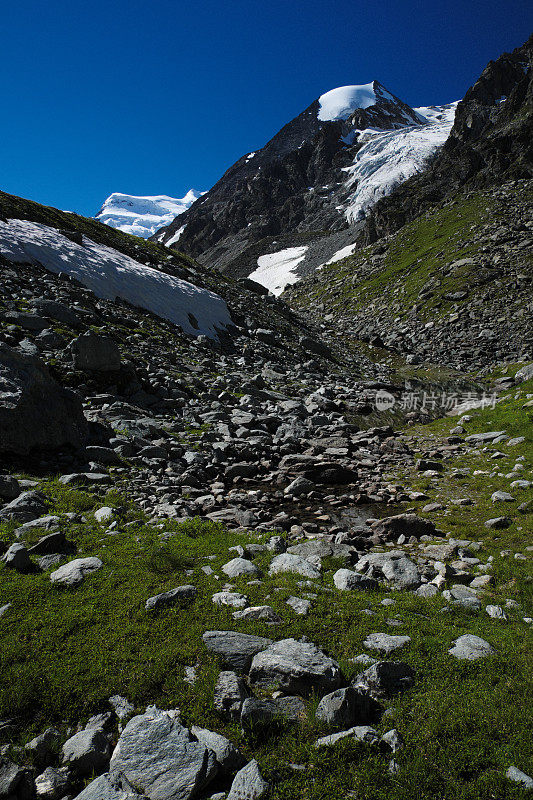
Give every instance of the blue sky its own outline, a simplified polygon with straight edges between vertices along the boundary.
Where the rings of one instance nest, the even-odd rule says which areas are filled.
[[[109,193],[184,195],[189,188],[208,189],[239,156],[260,146],[323,92],[340,85],[368,82],[376,78],[410,105],[427,105],[459,99],[490,59],[525,42],[533,26],[533,4],[528,0],[384,0],[380,3],[330,0],[196,0],[105,0],[20,0],[4,5],[0,21],[2,49],[0,189],[50,205],[93,216]]]

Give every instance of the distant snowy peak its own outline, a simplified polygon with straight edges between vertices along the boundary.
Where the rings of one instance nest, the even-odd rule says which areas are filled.
[[[175,198],[163,195],[155,196],[135,196],[119,193],[114,193],[109,196],[96,216],[101,222],[114,228],[146,239],[153,235],[158,229],[169,224],[178,216],[184,213],[205,192],[199,192],[192,189],[182,198]]]

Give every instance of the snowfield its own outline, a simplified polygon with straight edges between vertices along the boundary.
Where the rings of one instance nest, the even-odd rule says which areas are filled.
[[[191,189],[182,199],[174,198],[163,195],[157,196],[135,196],[118,193],[114,193],[109,196],[96,216],[101,222],[114,228],[143,238],[148,238],[160,228],[169,224],[178,216],[183,213],[200,197],[206,193],[196,191]]]
[[[75,278],[98,297],[112,301],[119,297],[133,305],[147,310],[181,327],[185,333],[195,336],[203,334],[216,339],[217,330],[233,324],[225,301],[214,293],[140,263],[112,248],[98,244],[83,235],[83,245],[78,245],[60,233],[57,229],[25,220],[11,219],[6,222],[0,221],[0,253],[9,261],[32,264],[37,263],[55,274],[65,273]]]
[[[285,249],[271,254],[260,256],[257,261],[258,269],[251,273],[248,277],[267,288],[271,292],[278,297],[282,293],[286,286],[297,282],[300,278],[294,272],[297,265],[304,260],[308,247],[306,246],[302,246]]]
[[[353,189],[345,206],[345,213],[349,222],[353,223],[365,217],[367,211],[381,198],[391,193],[396,186],[424,169],[428,162],[447,139],[453,124],[457,102],[439,107],[429,107],[414,109],[418,114],[428,120],[426,124],[419,126],[410,126],[398,130],[375,133],[365,131],[364,136],[366,141],[357,153],[352,165],[343,169],[347,176],[345,185],[348,190]]]

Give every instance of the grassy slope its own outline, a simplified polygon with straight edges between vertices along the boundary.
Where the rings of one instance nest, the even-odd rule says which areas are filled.
[[[77,545],[79,554],[98,554],[105,566],[74,591],[51,587],[47,574],[22,576],[1,568],[0,605],[11,601],[14,605],[0,620],[0,718],[22,714],[29,720],[22,739],[29,738],[51,721],[77,721],[103,707],[111,693],[123,693],[139,707],[153,701],[163,708],[179,706],[187,723],[201,724],[229,735],[249,757],[256,756],[268,776],[275,779],[274,798],[320,800],[343,797],[352,790],[360,800],[415,797],[457,799],[526,797],[524,791],[506,781],[502,774],[511,763],[532,775],[530,740],[531,650],[527,623],[522,622],[531,588],[527,562],[512,558],[514,551],[525,552],[526,529],[532,518],[516,510],[528,493],[517,493],[517,500],[496,511],[489,500],[492,490],[508,486],[507,480],[497,476],[451,478],[451,466],[509,471],[520,454],[531,469],[531,409],[523,409],[525,391],[533,392],[531,384],[515,399],[516,389],[497,408],[474,413],[467,431],[505,429],[512,435],[528,434],[528,441],[512,449],[502,446],[506,458],[496,462],[489,460],[496,445],[452,459],[434,485],[416,473],[400,476],[405,485],[425,489],[432,500],[470,496],[476,504],[433,515],[443,532],[482,542],[481,560],[493,554],[495,585],[486,596],[488,602],[504,605],[505,598],[517,599],[521,607],[508,610],[509,622],[503,623],[455,607],[443,614],[444,599],[423,600],[405,592],[331,593],[333,564],[325,565],[321,590],[309,617],[297,617],[284,602],[289,595],[305,592],[291,577],[264,578],[261,586],[248,586],[243,578],[233,583],[249,596],[251,604],[270,603],[281,615],[284,623],[273,628],[259,623],[232,621],[230,611],[213,607],[210,597],[222,584],[200,570],[207,563],[217,571],[232,556],[227,547],[248,541],[246,535],[226,532],[214,524],[196,523],[183,527],[167,522],[162,527],[172,535],[166,544],[159,540],[160,529],[146,523],[139,512],[113,492],[104,501],[116,507],[121,532],[110,537],[91,515],[104,499],[48,481],[42,484],[56,511],[84,513],[85,522],[65,522],[64,528]],[[239,728],[218,718],[212,706],[212,691],[218,668],[201,644],[201,633],[210,628],[228,628],[280,638],[305,635],[339,659],[348,677],[356,671],[349,659],[365,650],[361,644],[369,632],[408,633],[413,642],[397,654],[417,670],[416,686],[404,696],[391,702],[389,713],[378,726],[382,732],[396,726],[408,743],[398,755],[399,774],[388,773],[388,758],[348,741],[330,750],[316,751],[311,744],[324,729],[311,719],[316,700],[309,701],[311,721],[296,728],[289,727],[270,740],[245,740]],[[145,598],[186,582],[199,588],[199,597],[189,609],[171,608],[149,617],[144,610]],[[455,638],[467,632],[482,636],[494,646],[496,655],[478,662],[458,662],[446,653]],[[438,444],[455,422],[447,419],[406,431],[423,451]],[[482,522],[503,512],[514,520],[509,530],[488,532]],[[183,666],[199,664],[199,679],[193,688],[183,680]],[[305,773],[291,770],[290,762],[308,765]],[[403,623],[397,628],[389,628],[386,621],[395,616]],[[11,525],[2,525],[2,537],[9,542]],[[393,607],[379,604],[384,596],[396,599]],[[256,562],[266,568],[270,555],[261,555]],[[512,557],[499,556],[507,548]]]
[[[479,276],[478,264],[467,264],[448,272],[445,268],[456,260],[475,257],[486,242],[472,237],[472,232],[479,232],[485,224],[502,218],[502,210],[490,192],[475,192],[448,203],[441,208],[427,213],[406,225],[389,240],[384,265],[374,266],[370,260],[382,245],[361,248],[352,256],[322,269],[319,274],[288,289],[292,306],[306,308],[313,300],[324,302],[328,312],[357,311],[364,310],[371,304],[392,306],[398,318],[406,317],[413,305],[417,303],[418,315],[422,320],[452,312],[458,301],[446,299],[444,294],[471,288]],[[440,285],[431,285],[432,296],[419,298],[420,293],[431,280],[440,280]],[[531,189],[522,189],[525,199],[531,199]],[[533,260],[524,254],[524,270]]]

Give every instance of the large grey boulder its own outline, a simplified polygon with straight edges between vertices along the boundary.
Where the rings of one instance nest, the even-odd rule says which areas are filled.
[[[397,539],[401,534],[408,538],[412,536],[419,538],[423,535],[435,536],[437,530],[434,523],[411,513],[404,513],[393,516],[384,518],[374,523],[371,527],[375,533],[382,535],[389,539]]]
[[[382,577],[389,581],[392,586],[399,589],[416,589],[420,583],[420,575],[417,566],[407,557],[403,551],[392,551],[385,553],[371,553],[366,555],[357,562],[355,569],[370,578]]]
[[[52,583],[68,586],[75,586],[79,584],[84,580],[86,576],[100,569],[103,565],[101,560],[96,557],[88,557],[86,558],[76,559],[63,565],[49,575]]]
[[[99,728],[90,728],[81,731],[70,738],[62,746],[62,763],[78,776],[83,776],[103,771],[108,766],[111,750],[108,739]]]
[[[121,359],[120,352],[117,345],[114,340],[108,337],[97,334],[91,330],[89,330],[72,341],[70,345],[73,357],[73,364],[76,369],[89,372],[99,372],[114,371],[120,369],[121,363]]]
[[[127,724],[118,741],[110,762],[110,775],[121,773],[150,800],[189,800],[197,795],[215,776],[218,769],[215,754],[194,738],[188,729],[182,725],[177,712],[166,712],[151,706],[144,714],[133,717]]]
[[[207,649],[214,653],[223,667],[241,674],[247,672],[254,656],[262,650],[264,650],[272,644],[273,640],[232,631],[206,631],[202,638]]]
[[[68,788],[71,782],[67,768],[58,768],[49,766],[39,775],[35,779],[35,786],[37,797],[41,800],[59,800],[64,797],[68,792]],[[105,796],[101,795],[102,799]]]
[[[251,683],[266,686],[274,686],[286,692],[308,695],[314,690],[322,693],[334,690],[340,686],[342,678],[340,666],[312,643],[299,641],[291,638],[271,644],[268,648],[254,656],[249,674]]]
[[[224,736],[215,732],[196,726],[191,726],[191,733],[211,751],[215,754],[216,760],[219,766],[219,770],[226,774],[232,774],[243,767],[247,761],[237,748]]]
[[[324,696],[319,703],[316,712],[316,718],[322,722],[339,727],[351,727],[368,721],[376,707],[376,704],[365,690],[350,686],[335,691]]]
[[[43,362],[34,356],[24,354],[0,342],[0,452],[26,455],[33,449],[51,450],[67,445],[78,447],[85,441],[87,434],[87,423],[83,413],[81,400],[74,392],[61,386],[52,378]]]
[[[226,800],[258,800],[265,797],[269,791],[269,785],[264,779],[260,771],[259,766],[256,760],[251,760],[244,768],[239,771],[235,777]]]

